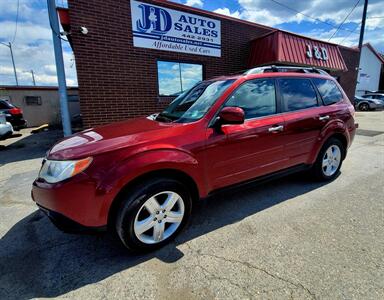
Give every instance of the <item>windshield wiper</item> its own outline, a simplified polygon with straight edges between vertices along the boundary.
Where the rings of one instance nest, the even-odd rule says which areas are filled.
[[[163,113],[159,113],[156,118],[156,120],[163,120],[167,122],[172,122],[176,119],[171,119],[173,118],[169,115]]]

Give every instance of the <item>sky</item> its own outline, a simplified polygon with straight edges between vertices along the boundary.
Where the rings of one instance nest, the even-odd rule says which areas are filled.
[[[172,1],[207,10],[301,34],[311,37],[348,46],[354,46],[358,44],[360,24],[364,0],[302,0],[172,0]],[[32,85],[31,69],[35,72],[36,85],[57,85],[56,72],[52,42],[52,34],[49,26],[47,9],[45,0],[0,0],[0,42],[5,43],[12,42],[18,78],[20,85]],[[384,7],[383,0],[369,0],[367,19],[364,42],[369,42],[380,52],[384,53]],[[0,85],[15,84],[9,48],[0,44]],[[68,43],[62,42],[63,47],[67,84],[71,86],[77,86],[76,68],[74,56]],[[58,6],[66,6],[66,0],[55,0]],[[337,31],[337,29],[347,16],[346,20]]]

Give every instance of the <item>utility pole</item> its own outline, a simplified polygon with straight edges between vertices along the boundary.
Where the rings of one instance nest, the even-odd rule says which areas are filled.
[[[364,37],[365,26],[366,20],[367,10],[368,4],[368,0],[364,0],[364,5],[362,17],[360,33],[359,42],[358,49],[359,47],[359,62],[357,68],[358,72],[357,73],[357,80],[355,90],[355,94],[357,91],[357,83],[358,83],[360,78],[360,74],[361,68],[360,69],[361,58],[362,48]]]
[[[33,85],[36,86],[36,84],[33,70],[31,70],[32,79],[33,81]]]
[[[11,55],[12,62],[14,71],[15,79],[17,87],[19,84],[18,85],[18,80],[16,70],[14,58],[13,54],[12,45],[10,41],[9,43],[9,47]]]
[[[61,116],[64,136],[68,136],[72,134],[70,118],[68,106],[68,102],[66,81],[65,74],[64,64],[61,41],[60,36],[60,30],[58,18],[56,8],[55,0],[47,0],[49,19],[51,25],[55,58],[57,74],[58,82]]]
[[[8,43],[8,44],[1,42],[0,43],[3,45],[9,48],[10,49],[11,57],[13,66],[14,74],[17,87],[19,85],[18,82],[17,74],[15,64],[13,53],[12,46],[11,42]]]
[[[360,53],[361,53],[361,49],[363,44],[364,35],[366,19],[368,3],[368,0],[365,0],[364,5],[363,13],[362,18],[360,33],[359,44]]]

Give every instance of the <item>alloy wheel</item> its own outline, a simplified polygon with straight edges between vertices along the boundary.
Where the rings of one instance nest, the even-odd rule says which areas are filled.
[[[369,110],[369,106],[366,104],[364,103],[360,105],[359,108],[361,111],[368,111]]]
[[[338,145],[331,145],[324,154],[322,162],[322,170],[324,174],[325,175],[329,177],[335,174],[339,167],[341,162],[341,151]]]
[[[184,217],[185,209],[184,201],[180,195],[172,191],[163,191],[147,199],[141,207],[136,215],[134,223],[134,232],[137,238],[142,242],[146,244],[154,244],[159,243],[168,238],[175,232],[181,224]]]

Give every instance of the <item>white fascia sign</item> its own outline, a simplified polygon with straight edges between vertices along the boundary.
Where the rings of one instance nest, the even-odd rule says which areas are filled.
[[[131,15],[132,23],[133,43],[135,47],[139,47],[185,53],[208,56],[221,57],[221,25],[220,21],[200,16],[137,1],[131,0]]]

